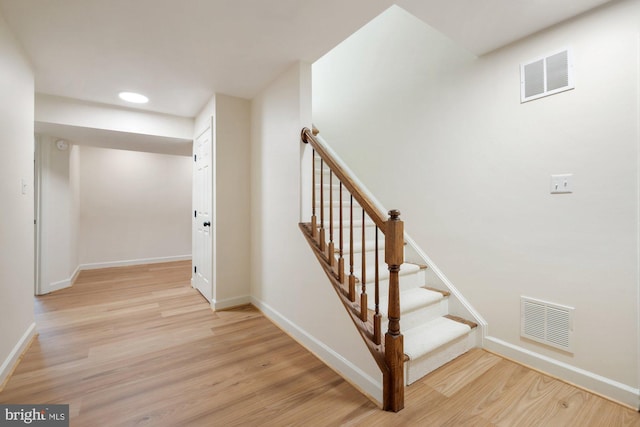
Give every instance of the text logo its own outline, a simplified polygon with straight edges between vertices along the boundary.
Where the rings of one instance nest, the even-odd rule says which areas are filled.
[[[69,405],[0,405],[0,427],[19,426],[58,427],[69,427]]]

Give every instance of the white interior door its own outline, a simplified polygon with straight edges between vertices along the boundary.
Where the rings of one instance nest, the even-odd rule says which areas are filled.
[[[213,200],[214,178],[212,151],[213,153],[213,121],[211,120],[208,127],[200,133],[194,143],[194,161],[193,200],[194,208],[192,233],[193,241],[193,254],[192,285],[211,303],[214,292],[214,267],[213,262],[215,234],[214,236]]]

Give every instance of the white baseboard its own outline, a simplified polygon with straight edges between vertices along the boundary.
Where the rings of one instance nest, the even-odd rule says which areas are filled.
[[[183,255],[181,256],[163,257],[120,261],[99,263],[82,264],[77,267],[71,277],[61,281],[53,282],[47,285],[44,294],[67,288],[72,286],[80,272],[84,270],[88,270],[104,268],[149,264],[176,261],[190,260],[192,255]]]
[[[36,325],[34,321],[27,329],[3,363],[0,366],[0,392],[4,387],[5,383],[8,379],[17,363],[31,341],[36,334]]]
[[[304,347],[315,355],[349,382],[358,388],[362,392],[381,405],[382,399],[382,385],[381,380],[373,378],[329,347],[305,331],[265,303],[256,299],[255,297],[251,297],[251,303],[263,312],[262,313]]]
[[[484,339],[484,348],[528,366],[541,371],[610,399],[630,406],[637,409],[640,404],[640,389],[629,386],[616,381],[534,352],[487,335]]]
[[[73,273],[70,278],[61,281],[50,283],[48,286],[47,293],[57,291],[66,288],[71,287],[77,278],[81,270],[80,266],[78,266]]]
[[[162,257],[139,259],[115,261],[107,262],[95,263],[81,264],[79,267],[80,270],[88,270],[106,268],[128,266],[147,264],[170,262],[174,261],[178,261],[191,260],[193,256],[189,255]]]
[[[248,296],[243,296],[231,298],[220,300],[213,300],[211,304],[214,310],[222,310],[234,307],[250,304],[252,303],[251,297],[247,295]]]
[[[72,275],[70,279],[70,285],[73,285],[81,271],[80,265],[78,265]]]
[[[71,287],[72,281],[71,279],[66,279],[64,280],[50,283],[47,288],[47,293],[57,291],[66,288]]]

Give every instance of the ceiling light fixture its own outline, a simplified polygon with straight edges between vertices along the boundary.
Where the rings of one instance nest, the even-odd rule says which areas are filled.
[[[148,97],[144,96],[144,95],[132,92],[121,92],[120,91],[119,96],[122,100],[133,103],[142,104],[146,103],[149,101]]]

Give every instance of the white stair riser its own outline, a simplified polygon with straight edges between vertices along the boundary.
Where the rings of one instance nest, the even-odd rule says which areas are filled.
[[[428,322],[444,315],[448,314],[448,299],[446,298],[428,306],[406,313],[401,314],[400,324],[401,330],[407,330],[424,323]],[[382,331],[386,331],[388,328],[388,318],[384,317],[382,323]]]
[[[331,222],[331,213],[333,216],[333,221],[334,229],[339,229],[340,217],[340,208],[334,208],[331,212],[328,208],[322,213],[318,210],[316,210],[317,225],[320,226],[322,217],[324,216],[324,226],[327,230],[330,226]],[[348,208],[342,208],[342,221],[343,225],[342,227],[345,231],[349,230],[350,216],[350,212]],[[354,207],[354,211],[353,220],[356,221],[361,222],[362,215],[361,214],[362,210],[356,210]],[[384,234],[379,231],[379,236]],[[357,234],[353,236],[356,238]],[[373,228],[375,231],[375,227],[370,227]]]
[[[320,207],[327,208],[332,205],[335,206],[340,204],[339,192],[334,192],[331,200],[329,192],[325,192],[323,196],[323,200],[321,202],[319,191],[316,195],[315,201],[316,209],[320,209]],[[343,190],[342,207],[348,208],[351,206],[349,194],[345,195]],[[361,207],[358,202],[354,198],[353,202],[353,206],[354,210]]]
[[[400,291],[402,291],[414,288],[421,287],[424,280],[424,271],[422,270],[409,274],[400,276]],[[379,285],[379,289],[380,295],[388,295],[389,283],[389,279],[380,280]],[[370,299],[374,298],[374,288],[373,281],[367,281],[367,294]],[[361,294],[361,286],[358,282],[356,289],[357,293]],[[344,276],[348,278],[348,273]],[[353,273],[357,275],[357,272]]]
[[[375,263],[375,246],[372,242],[365,245],[366,259],[367,266]],[[354,272],[355,270],[355,266],[358,266],[358,272],[360,268],[362,256],[362,245],[358,242],[354,242]],[[388,266],[384,262],[385,256],[384,258],[385,248],[384,241],[378,242],[378,259],[382,269],[387,270]],[[343,257],[347,266],[350,261],[350,254],[349,245],[343,242]],[[337,260],[339,257],[339,237],[334,234],[334,240],[335,256]],[[405,252],[405,248],[403,248],[403,255]],[[329,239],[325,242],[328,243]]]
[[[344,226],[348,227],[350,216],[350,207],[347,203],[342,205],[343,220]],[[338,222],[338,219],[340,211],[340,203],[334,200],[332,209],[334,217],[334,223]],[[353,206],[353,217],[354,221],[356,220],[361,221],[362,217],[362,208],[359,206]],[[324,214],[325,220],[328,224],[329,217],[331,210],[328,204],[324,207]],[[321,207],[318,203],[316,206],[316,217],[320,219],[321,213]],[[365,220],[369,217],[365,215]]]
[[[347,219],[343,217],[343,239],[345,245],[348,244],[350,237],[350,230]],[[359,221],[358,225],[354,225],[353,230],[353,235],[354,243],[359,243],[362,239],[362,228]],[[365,240],[374,240],[375,236],[375,227],[367,225],[365,227]],[[334,236],[339,236],[340,225],[338,220],[334,219],[333,226],[334,232]],[[331,224],[327,218],[325,218],[324,226],[326,234],[328,235]],[[378,236],[381,242],[384,240],[384,234],[378,231]],[[319,229],[320,227],[320,219],[317,215],[317,223]]]
[[[365,222],[365,229],[375,229],[375,224],[372,220],[368,219]],[[362,223],[361,219],[355,218],[353,228],[356,229],[362,229]],[[346,218],[343,218],[343,228],[347,231],[349,228],[349,223]],[[340,224],[339,219],[334,219],[333,226],[334,224],[334,228],[339,228]],[[330,222],[326,221],[327,228]],[[315,214],[318,216],[318,213]]]
[[[371,229],[365,229],[365,244],[369,246],[371,250],[375,250],[375,232]],[[358,229],[358,233],[355,228],[353,237],[354,247],[354,251],[358,251],[362,244],[362,229]],[[348,253],[351,237],[348,229],[343,230],[342,238],[343,252]],[[340,246],[340,229],[334,226],[333,231],[333,239],[336,250],[338,250]],[[327,221],[324,225],[325,237],[325,242],[329,242],[331,239],[331,229]],[[384,249],[384,237],[379,234],[378,244],[379,250]],[[319,220],[318,223],[318,231],[321,232],[321,225]]]
[[[333,225],[334,239],[337,245],[339,240],[340,224],[339,209],[334,211],[333,224],[330,222],[331,218],[327,209],[324,213],[324,221],[322,224],[320,212],[316,210],[316,219],[318,228],[324,227],[328,242],[329,233],[331,225]],[[359,244],[362,240],[362,225],[361,214],[356,215],[354,210],[353,240],[355,244]],[[350,219],[349,212],[343,212],[342,222],[343,238],[343,242],[345,246],[349,244],[351,230],[350,225]],[[376,228],[374,223],[368,219],[365,220],[365,241],[374,241],[376,234]],[[379,244],[382,248],[384,240],[384,235],[379,229],[378,234]]]
[[[323,196],[323,202],[331,201],[332,196],[334,203],[339,203],[340,197],[340,192],[339,188],[332,191],[325,189]],[[342,194],[343,205],[349,205],[351,196],[349,192],[343,187]],[[315,202],[316,200],[316,207],[320,207],[320,190],[318,187],[316,190]],[[354,207],[358,204],[354,197],[353,203]]]
[[[404,363],[405,371],[405,381],[406,385],[410,385],[431,372],[459,356],[465,353],[475,346],[477,327],[465,335],[440,347],[429,353],[415,360],[410,360]]]
[[[371,252],[375,252],[375,242],[365,242],[365,250],[367,253]],[[378,241],[378,251],[382,253],[379,255],[379,259],[382,260],[384,259],[384,241]],[[359,257],[361,257],[362,248],[362,244],[359,242],[354,242],[354,254],[360,254]],[[343,257],[349,257],[349,251],[350,247],[348,243],[343,243]],[[335,245],[336,253],[339,254],[339,244],[336,240]],[[374,259],[373,254],[367,254],[367,261],[370,256],[373,261]]]

